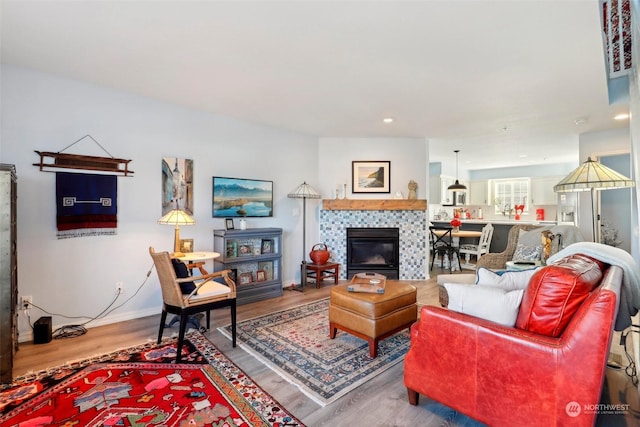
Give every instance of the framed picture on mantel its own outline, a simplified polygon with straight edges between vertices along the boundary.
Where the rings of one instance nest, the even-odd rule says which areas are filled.
[[[390,161],[352,161],[352,193],[390,193]]]

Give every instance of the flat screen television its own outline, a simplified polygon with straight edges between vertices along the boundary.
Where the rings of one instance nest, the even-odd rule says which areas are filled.
[[[212,181],[213,194],[212,201],[212,217],[216,218],[225,217],[273,217],[273,181],[220,177],[213,176]]]

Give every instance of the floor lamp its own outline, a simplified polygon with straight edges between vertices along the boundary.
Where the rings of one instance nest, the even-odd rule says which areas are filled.
[[[586,161],[573,171],[553,187],[555,192],[573,192],[590,191],[591,203],[593,234],[594,242],[600,243],[600,231],[598,228],[598,215],[596,214],[595,197],[595,191],[633,187],[635,184],[632,180],[589,157]]]
[[[293,287],[294,290],[303,291],[306,280],[306,199],[318,199],[322,196],[304,181],[290,193],[288,194],[288,198],[303,198],[303,232],[302,257],[301,268],[300,289]]]

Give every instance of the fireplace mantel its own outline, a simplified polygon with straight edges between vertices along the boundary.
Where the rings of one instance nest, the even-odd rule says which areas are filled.
[[[427,199],[421,199],[410,200],[404,199],[324,199],[322,207],[323,210],[421,210],[423,211],[427,209]]]

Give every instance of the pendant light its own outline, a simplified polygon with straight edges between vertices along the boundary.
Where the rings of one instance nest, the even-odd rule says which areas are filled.
[[[455,183],[449,186],[448,189],[449,190],[456,192],[463,192],[467,191],[467,187],[464,185],[459,183],[458,176],[458,154],[460,150],[453,150],[456,154],[456,178]]]

